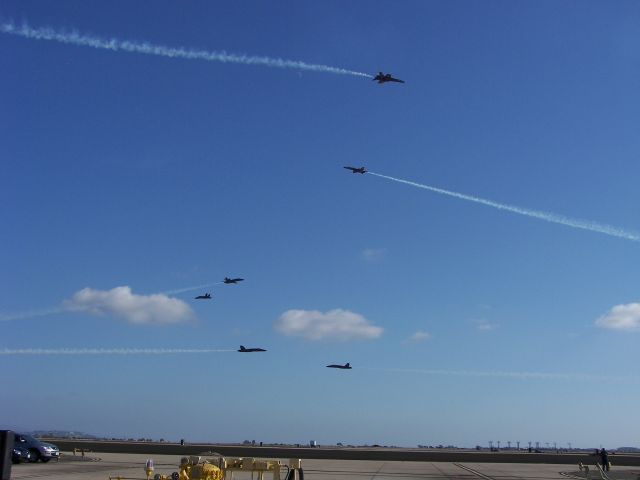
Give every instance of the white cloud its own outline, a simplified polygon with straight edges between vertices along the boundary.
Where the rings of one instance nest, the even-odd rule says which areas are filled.
[[[476,320],[472,320],[475,325],[477,330],[482,331],[484,332],[489,331],[496,329],[499,325],[488,322],[484,319],[480,319]]]
[[[410,338],[409,336],[409,340],[415,342],[419,342],[427,340],[431,338],[431,334],[427,332],[423,331],[416,331]]]
[[[640,331],[640,303],[631,303],[629,304],[622,304],[614,306],[610,311],[596,320],[595,324],[600,327],[616,330],[627,331]]]
[[[319,311],[303,310],[289,310],[283,313],[274,324],[275,329],[284,335],[302,337],[308,340],[333,340],[344,341],[358,339],[375,339],[381,336],[383,329],[373,325],[362,315],[342,309],[335,309],[324,313]]]
[[[107,290],[96,290],[89,288],[85,288],[75,293],[70,299],[65,301],[63,305],[67,310],[95,315],[110,315],[121,318],[131,323],[138,324],[171,324],[183,322],[194,317],[192,309],[183,301],[175,298],[171,298],[164,294],[140,295],[132,293],[131,288],[127,286],[122,286]]]
[[[382,259],[386,254],[387,250],[384,248],[365,248],[361,253],[361,257],[366,261],[373,262]]]

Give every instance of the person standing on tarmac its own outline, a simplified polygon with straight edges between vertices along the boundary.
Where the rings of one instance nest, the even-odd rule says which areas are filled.
[[[602,448],[600,452],[601,461],[602,467],[602,469],[608,471],[610,470],[608,458],[608,454],[604,447]]]

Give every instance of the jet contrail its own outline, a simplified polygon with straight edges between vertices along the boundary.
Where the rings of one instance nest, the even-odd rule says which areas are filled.
[[[534,218],[575,228],[601,233],[607,235],[637,242],[640,241],[640,234],[630,232],[620,228],[587,220],[576,219],[553,213],[528,209],[516,206],[504,204],[498,202],[422,184],[368,171],[368,174],[442,194],[469,201],[485,205],[498,209]]]
[[[29,348],[23,349],[0,349],[0,355],[98,355],[152,355],[197,354],[204,354],[228,352],[235,352],[235,350],[225,349],[176,349],[154,348],[74,348],[52,349]]]
[[[27,311],[9,314],[0,314],[0,322],[33,318],[58,314],[61,313],[69,312],[69,308],[57,307],[51,307],[38,310],[29,310]],[[174,295],[178,294],[210,287],[224,283],[221,281],[219,282],[211,283],[159,292],[160,295]]]
[[[32,310],[11,314],[0,314],[0,321],[7,321],[25,319],[52,315],[64,312],[65,310],[59,307],[52,307],[39,310]]]
[[[160,292],[160,294],[169,295],[173,295],[201,289],[208,288],[224,283],[224,282],[220,281],[220,282],[199,285],[197,286],[187,287],[171,290]]]
[[[599,375],[580,373],[558,373],[536,372],[525,371],[521,372],[515,371],[485,371],[463,370],[420,369],[386,368],[360,367],[359,370],[367,370],[391,373],[410,373],[439,376],[489,377],[499,378],[545,380],[577,380],[581,381],[624,380],[631,380],[638,381],[640,378],[636,376],[619,376]]]
[[[0,23],[0,32],[36,40],[45,40],[112,51],[121,51],[166,57],[214,62],[231,63],[320,72],[364,77],[371,78],[369,74],[341,68],[303,62],[270,57],[228,53],[224,51],[214,51],[198,50],[181,47],[172,47],[112,38],[108,39],[50,28],[34,28],[25,23],[19,26],[10,21]]]

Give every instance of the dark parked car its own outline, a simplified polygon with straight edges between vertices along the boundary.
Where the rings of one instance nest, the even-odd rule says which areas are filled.
[[[31,454],[29,450],[25,448],[20,446],[15,446],[12,451],[12,463],[16,463],[27,462],[31,461]]]
[[[53,458],[59,458],[59,448],[52,444],[40,441],[29,435],[15,433],[14,446],[15,448],[20,447],[28,450],[31,455],[30,461],[33,462],[40,460],[47,462]]]

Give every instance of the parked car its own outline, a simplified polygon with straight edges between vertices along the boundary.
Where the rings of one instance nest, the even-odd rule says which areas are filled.
[[[29,461],[36,462],[39,460],[47,462],[53,458],[59,458],[60,453],[58,447],[52,444],[41,441],[29,435],[16,433],[14,439],[14,447],[20,447],[26,449],[30,452],[31,457]]]
[[[23,447],[19,446],[15,446],[12,451],[12,463],[31,462],[31,454],[29,450]]]

